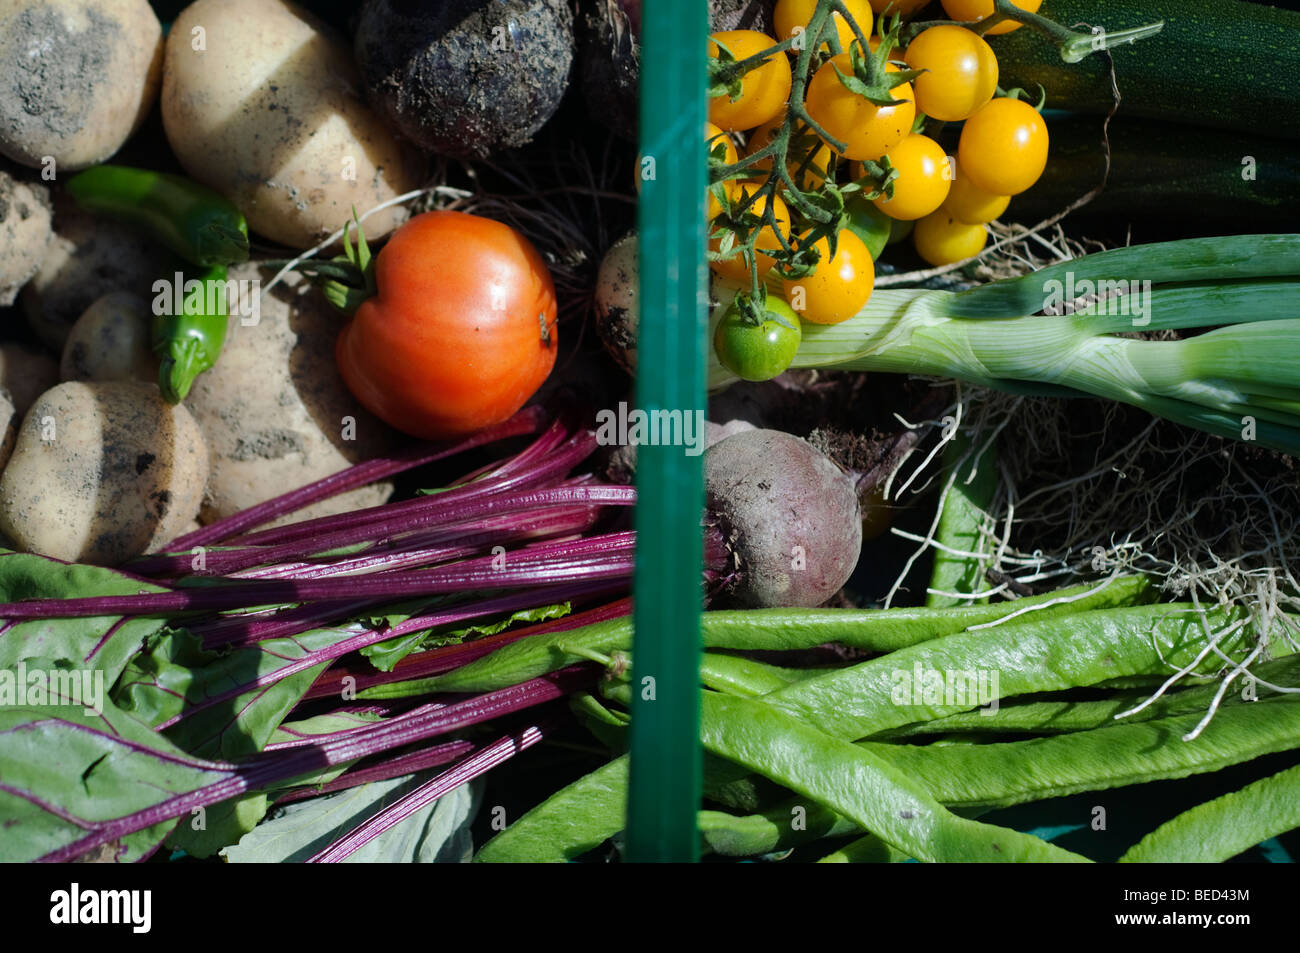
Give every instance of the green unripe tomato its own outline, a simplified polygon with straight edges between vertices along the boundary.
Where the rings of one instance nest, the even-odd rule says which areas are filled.
[[[729,370],[746,381],[765,381],[777,376],[789,367],[797,351],[802,337],[800,319],[787,302],[774,295],[768,295],[766,303],[767,319],[758,324],[750,323],[739,300],[733,301],[717,325],[714,335],[714,345],[719,361]]]

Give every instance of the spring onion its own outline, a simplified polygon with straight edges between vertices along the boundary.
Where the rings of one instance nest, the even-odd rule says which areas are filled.
[[[1117,249],[1054,265],[1026,276],[993,282],[962,292],[913,289],[877,290],[858,314],[839,325],[806,325],[792,366],[906,373],[956,379],[988,388],[1041,396],[1094,396],[1127,403],[1190,427],[1300,455],[1300,322],[1293,309],[1300,289],[1300,234],[1202,238]],[[715,390],[737,380],[713,356],[709,368],[709,386]],[[1134,332],[1203,331],[1177,340],[1150,340]]]

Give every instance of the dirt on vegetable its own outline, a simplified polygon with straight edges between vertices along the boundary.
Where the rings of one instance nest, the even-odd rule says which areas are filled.
[[[573,16],[568,4],[559,0],[511,0],[505,3],[476,0],[436,0],[421,3],[372,0],[363,9],[356,29],[355,52],[372,103],[398,131],[424,148],[449,156],[483,157],[500,149],[525,145],[557,109],[567,84],[573,57]]]

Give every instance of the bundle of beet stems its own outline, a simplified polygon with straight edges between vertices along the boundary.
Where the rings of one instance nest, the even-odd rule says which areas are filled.
[[[448,671],[526,634],[580,626],[626,614],[634,541],[632,532],[590,533],[603,512],[635,503],[635,489],[570,474],[595,448],[594,432],[574,424],[572,416],[529,407],[505,422],[449,446],[420,446],[392,458],[371,460],[177,538],[165,553],[141,557],[122,569],[149,587],[135,595],[29,600],[0,607],[5,620],[161,615],[200,639],[204,650],[225,651],[341,625],[344,637],[249,681],[203,698],[154,728],[158,731],[276,681],[390,639],[540,606],[614,600],[546,624],[410,655],[387,673],[366,665],[330,669],[302,698],[299,705],[349,697],[342,687],[372,687],[387,681]],[[413,749],[422,742],[567,695],[594,680],[591,672],[577,666],[515,688],[406,710],[341,704],[336,713],[366,709],[391,715],[377,723],[270,745],[248,761],[224,766],[224,777],[187,794],[99,826],[81,839],[42,859],[65,860],[191,810],[366,758],[366,765],[321,785],[289,787],[281,799],[290,801],[450,763],[447,770],[314,859],[338,861],[421,807],[540,740],[556,723],[546,717],[484,745],[459,739]],[[532,444],[502,462],[471,473],[439,491],[404,501],[257,531],[257,527],[347,490],[499,441],[534,434]],[[355,620],[388,612],[396,600],[405,611],[395,625]]]
[[[416,447],[395,457],[371,460],[177,538],[165,552],[136,558],[121,571],[142,584],[137,594],[29,600],[0,605],[0,617],[9,621],[117,617],[163,617],[170,629],[185,629],[208,652],[229,652],[325,630],[332,636],[325,645],[187,702],[179,712],[152,725],[158,733],[285,679],[383,642],[548,606],[588,605],[585,610],[539,625],[409,654],[385,672],[366,662],[330,666],[298,700],[294,712],[381,715],[379,722],[273,743],[239,763],[215,764],[219,779],[186,793],[100,825],[42,859],[66,861],[139,830],[249,792],[278,788],[282,800],[294,800],[450,763],[451,767],[314,858],[338,861],[415,811],[538,741],[556,726],[554,717],[541,718],[484,745],[462,740],[428,743],[449,733],[536,706],[593,685],[599,669],[580,663],[501,691],[407,706],[355,702],[386,683],[423,678],[452,670],[527,635],[581,628],[626,616],[635,539],[632,531],[592,532],[606,514],[635,504],[635,489],[573,472],[596,449],[596,435],[568,408],[555,414],[535,407],[452,445]],[[365,484],[513,437],[533,437],[522,451],[415,498],[336,515],[257,529],[314,502]],[[724,583],[735,567],[716,528],[707,534],[705,583]],[[364,765],[323,782],[308,783],[328,769],[358,764]]]

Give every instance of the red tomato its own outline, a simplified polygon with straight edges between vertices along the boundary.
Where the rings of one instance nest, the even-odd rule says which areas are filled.
[[[374,262],[378,295],[364,302],[337,339],[336,360],[345,383],[365,407],[398,430],[426,439],[440,439],[467,434],[508,418],[536,392],[554,365],[557,346],[557,309],[553,282],[543,258],[523,236],[505,224],[461,212],[435,211],[416,216],[392,235]]]

